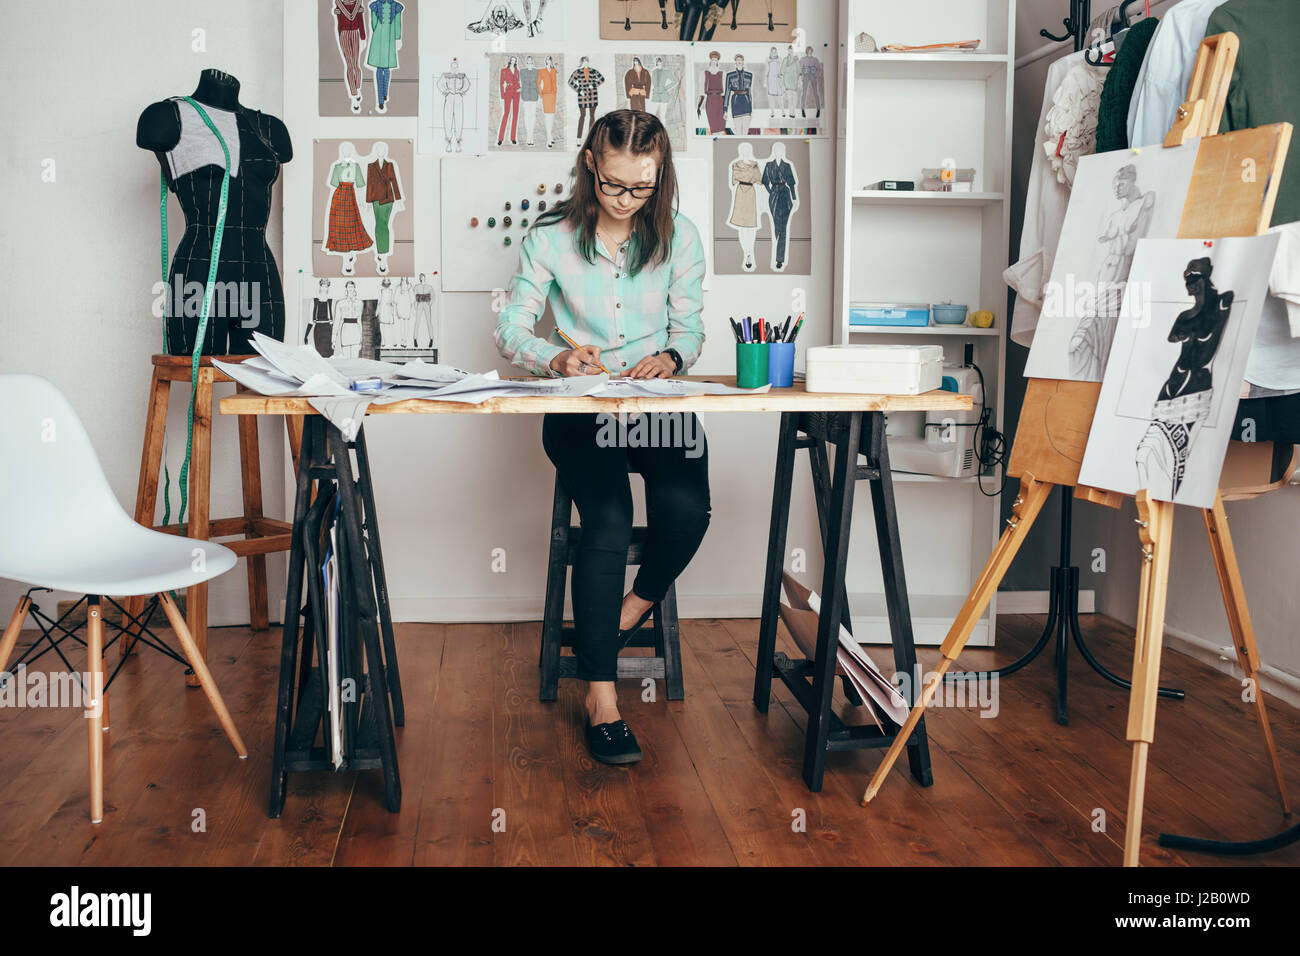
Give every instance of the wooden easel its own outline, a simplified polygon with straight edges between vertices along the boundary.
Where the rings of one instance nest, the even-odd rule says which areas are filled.
[[[1101,387],[1099,383],[1031,379],[1029,383],[1008,473],[1022,478],[1011,519],[941,647],[942,659],[864,794],[863,805],[875,796],[900,752],[896,741],[907,739],[966,642],[1055,484],[1075,488],[1075,497],[1118,508],[1124,495],[1078,486],[1079,470]],[[1257,235],[1267,230],[1291,133],[1290,123],[1215,136],[1237,52],[1237,36],[1227,33],[1205,39],[1201,46],[1188,95],[1164,144],[1173,148],[1198,135],[1203,135],[1179,231],[1179,237]],[[1138,502],[1144,558],[1128,735],[1135,744],[1124,863],[1136,865],[1147,752],[1152,741],[1169,559],[1168,539],[1172,529],[1172,504],[1147,500],[1143,493]],[[1240,667],[1254,681],[1260,664],[1225,514],[1222,489],[1204,515]],[[1291,810],[1262,695],[1256,694],[1256,712],[1271,759],[1284,814]],[[1250,182],[1241,173],[1245,159],[1254,164],[1255,174]]]

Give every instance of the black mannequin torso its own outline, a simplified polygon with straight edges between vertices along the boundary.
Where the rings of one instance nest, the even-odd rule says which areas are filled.
[[[250,354],[252,331],[284,338],[284,300],[278,268],[264,237],[272,203],[272,190],[282,164],[293,158],[290,136],[282,120],[240,105],[238,79],[218,70],[204,70],[193,96],[222,132],[232,162],[222,246],[218,256],[217,282],[226,284],[221,295],[214,293],[203,354]],[[173,355],[193,352],[201,308],[191,290],[207,282],[225,158],[211,133],[184,98],[172,98],[147,106],[137,123],[137,146],[155,153],[170,191],[176,195],[185,214],[186,229],[172,260],[168,293],[168,348]],[[196,146],[204,151],[199,163],[192,158]]]

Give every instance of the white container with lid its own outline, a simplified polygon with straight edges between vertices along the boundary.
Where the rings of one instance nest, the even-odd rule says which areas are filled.
[[[940,388],[942,381],[943,348],[936,345],[870,344],[847,344],[811,347],[806,352],[805,388],[807,392],[834,392],[914,395]]]

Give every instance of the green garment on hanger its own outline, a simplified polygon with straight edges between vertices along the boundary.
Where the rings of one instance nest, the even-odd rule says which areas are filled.
[[[1296,80],[1295,59],[1300,48],[1300,3],[1295,0],[1230,0],[1212,13],[1207,24],[1207,37],[1231,30],[1240,38],[1240,47],[1219,132],[1251,128],[1282,122],[1300,125],[1300,84]],[[1300,149],[1294,141],[1286,159],[1271,224],[1289,223],[1300,219]]]
[[[1158,24],[1157,17],[1148,17],[1141,20],[1128,30],[1109,70],[1100,98],[1095,152],[1101,153],[1128,147],[1127,118],[1132,96],[1149,44]]]

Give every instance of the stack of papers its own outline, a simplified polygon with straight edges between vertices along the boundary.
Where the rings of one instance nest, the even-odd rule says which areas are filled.
[[[426,363],[418,359],[402,364],[355,358],[324,358],[310,345],[294,346],[255,332],[252,341],[257,355],[237,364],[213,360],[213,364],[236,382],[257,393],[271,397],[305,397],[316,410],[342,431],[345,440],[353,440],[370,405],[421,399],[479,404],[492,398],[513,396],[680,397],[708,394],[762,394],[771,388],[742,389],[718,383],[662,379],[612,378],[606,374],[548,379],[502,379],[496,371],[472,373],[446,365]],[[348,385],[353,379],[371,376],[381,377],[382,387],[377,391],[355,392]]]

